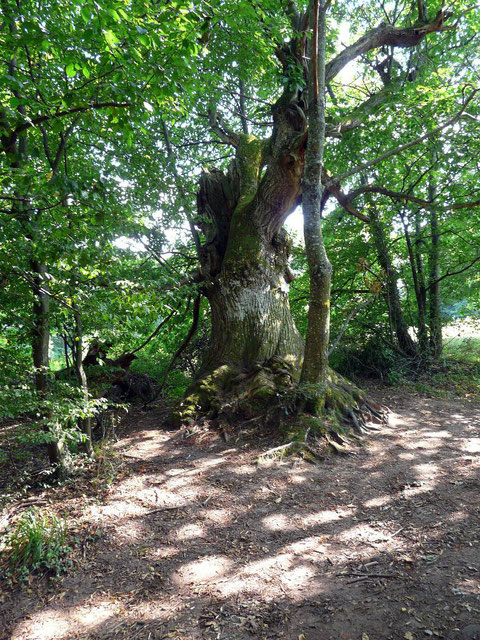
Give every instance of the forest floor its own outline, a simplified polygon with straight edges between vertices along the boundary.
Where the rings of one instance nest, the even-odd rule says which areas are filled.
[[[21,591],[0,591],[0,638],[19,640],[127,639],[228,640],[240,639],[361,640],[444,638],[451,640],[480,638],[480,508],[480,404],[467,400],[426,399],[383,388],[371,394],[391,408],[390,425],[366,440],[355,456],[333,456],[316,466],[297,458],[258,464],[254,461],[266,443],[225,442],[205,432],[189,437],[187,431],[163,431],[161,411],[131,411],[116,445],[115,474],[109,485],[103,480],[114,473],[104,458],[93,477],[81,477],[73,484],[36,492],[5,507],[2,522],[11,522],[28,504],[46,504],[65,517],[77,539],[72,570],[54,582],[35,579]]]

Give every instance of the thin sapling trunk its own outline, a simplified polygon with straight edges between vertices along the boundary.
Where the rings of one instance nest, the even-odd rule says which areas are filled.
[[[86,416],[78,419],[79,427],[83,437],[80,447],[83,452],[89,457],[93,455],[92,438],[92,431],[91,418],[88,412],[88,405],[89,395],[87,378],[83,364],[83,327],[81,314],[76,303],[74,304],[74,320],[75,334],[74,365],[75,371],[81,390],[83,399],[85,403]]]
[[[310,291],[307,329],[304,360],[301,375],[301,383],[326,385],[328,376],[328,354],[330,315],[330,291],[332,268],[326,253],[322,232],[321,207],[323,191],[321,180],[325,142],[325,63],[326,13],[329,3],[314,0],[311,10],[311,20],[313,27],[311,50],[312,62],[310,66],[308,92],[309,97],[308,116],[308,137],[304,168],[302,201],[303,207],[305,244],[310,277]]]

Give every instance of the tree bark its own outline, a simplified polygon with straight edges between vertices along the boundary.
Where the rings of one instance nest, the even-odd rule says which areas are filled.
[[[405,319],[402,308],[398,286],[398,276],[392,263],[388,247],[384,226],[374,206],[371,206],[369,210],[370,214],[370,226],[376,251],[380,265],[385,273],[387,302],[390,321],[400,350],[407,356],[414,356],[416,352],[415,344],[408,331],[408,324]]]
[[[402,213],[402,221],[412,275],[414,286],[415,297],[417,309],[417,323],[418,353],[422,358],[426,358],[428,351],[428,332],[426,322],[425,287],[422,283],[423,272],[419,273],[417,265],[416,254],[408,227],[408,222]]]
[[[301,383],[326,385],[328,376],[328,353],[330,318],[330,294],[332,267],[327,256],[323,239],[321,218],[323,189],[321,180],[325,139],[325,64],[326,18],[327,3],[313,0],[310,10],[313,30],[311,52],[312,61],[309,76],[308,138],[303,179],[303,207],[305,243],[310,279],[310,292],[305,354],[301,376]]]
[[[430,352],[434,359],[438,359],[441,355],[443,346],[442,333],[441,306],[440,281],[440,236],[438,220],[438,214],[435,208],[432,208],[429,213],[429,222],[431,239],[430,243],[428,260],[429,276],[429,284],[428,288],[429,300],[429,306]],[[429,183],[429,200],[434,201],[436,194],[435,184],[432,177]]]
[[[87,378],[83,364],[83,328],[81,314],[75,302],[74,308],[75,340],[74,368],[82,393],[86,405],[88,405],[89,395]],[[93,455],[92,438],[92,431],[91,418],[88,414],[87,416],[78,420],[79,427],[84,437],[84,439],[79,448],[89,457]]]
[[[46,267],[33,258],[30,264],[33,275],[33,282],[32,286],[33,300],[32,354],[35,371],[34,375],[35,387],[40,399],[44,400],[48,392],[48,376],[50,369],[49,355],[50,323],[49,319],[50,301],[45,277]],[[63,463],[62,445],[55,441],[47,443],[47,453],[51,467],[60,468]]]
[[[198,201],[207,239],[202,252],[202,269],[207,277],[203,291],[210,304],[212,325],[210,342],[199,373],[201,378],[226,363],[245,369],[274,356],[279,356],[299,366],[303,355],[303,344],[290,313],[286,277],[288,262],[288,241],[285,233],[279,230],[272,236],[271,231],[260,223],[270,205],[260,198],[249,201],[245,188],[242,196],[237,164],[248,163],[248,152],[240,148],[237,152],[237,161],[226,174],[216,171],[202,176]],[[283,208],[285,217],[290,212],[292,196],[279,199],[278,206]],[[298,190],[298,185],[292,184],[292,189]],[[260,141],[251,140],[252,145]],[[252,190],[256,188],[253,181]]]
[[[415,215],[415,242],[413,246],[416,266],[419,292],[419,297],[417,302],[419,310],[419,342],[418,346],[421,357],[425,360],[428,354],[428,338],[427,315],[427,293],[423,261],[422,248],[423,244],[420,220],[420,210],[416,208]]]

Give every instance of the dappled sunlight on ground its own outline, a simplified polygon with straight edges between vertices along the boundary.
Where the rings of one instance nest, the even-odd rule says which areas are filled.
[[[463,449],[465,452],[472,453],[476,453],[476,454],[480,453],[480,438],[469,438],[471,439],[467,439],[463,445]]]
[[[82,606],[70,607],[63,607],[60,609],[53,609],[49,611],[40,612],[36,615],[35,620],[31,625],[31,629],[32,637],[36,640],[49,640],[52,638],[71,638],[80,631],[85,634],[95,629],[114,615],[116,606],[114,602],[91,599]]]
[[[233,561],[227,557],[209,555],[197,560],[184,564],[178,571],[173,574],[172,578],[173,582],[181,586],[188,584],[196,583],[213,580],[223,577],[228,570],[234,565]]]
[[[254,464],[259,450],[226,444],[210,436],[198,441],[158,429],[158,423],[141,413],[135,417],[146,427],[133,429],[117,446],[125,456],[125,471],[102,498],[58,504],[80,526],[95,526],[100,533],[97,540],[77,553],[75,568],[57,583],[54,594],[40,584],[16,596],[14,608],[7,594],[0,608],[8,638],[17,640],[172,639],[182,640],[297,639],[302,633],[307,640],[361,639],[364,632],[370,640],[403,639],[408,631],[415,640],[428,636],[426,629],[437,638],[460,639],[459,629],[480,619],[479,519],[478,515],[480,432],[479,407],[455,401],[427,400],[395,396],[381,400],[392,405],[391,425],[370,439],[353,457],[331,457],[315,467],[296,458]]]

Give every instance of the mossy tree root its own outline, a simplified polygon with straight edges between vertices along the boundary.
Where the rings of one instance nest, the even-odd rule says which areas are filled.
[[[255,364],[247,370],[226,364],[218,367],[213,372],[194,382],[188,390],[186,396],[175,410],[172,418],[173,422],[179,425],[201,417],[206,417],[210,420],[235,423],[266,415],[268,409],[281,394],[294,387],[294,364],[274,355],[264,362]]]
[[[302,437],[302,423],[304,433],[307,428],[311,439],[322,437],[335,452],[344,454],[352,452],[352,442],[359,442],[363,436],[373,431],[379,431],[388,421],[388,409],[372,401],[367,394],[335,372],[330,370],[326,387],[320,388],[313,386],[306,389],[298,388],[299,400],[299,411],[295,423],[300,429],[298,437]]]
[[[177,426],[203,418],[207,419],[209,424],[223,429],[227,423],[233,428],[254,422],[257,429],[262,425],[277,428],[287,444],[270,451],[274,457],[299,454],[312,461],[324,457],[326,446],[338,453],[348,453],[352,451],[352,443],[357,442],[367,433],[377,430],[387,422],[388,410],[370,400],[363,391],[333,371],[329,372],[327,385],[321,388],[317,385],[297,385],[294,365],[276,356],[264,362],[256,364],[247,371],[228,365],[223,365],[192,385],[187,395],[173,413],[171,422]]]

